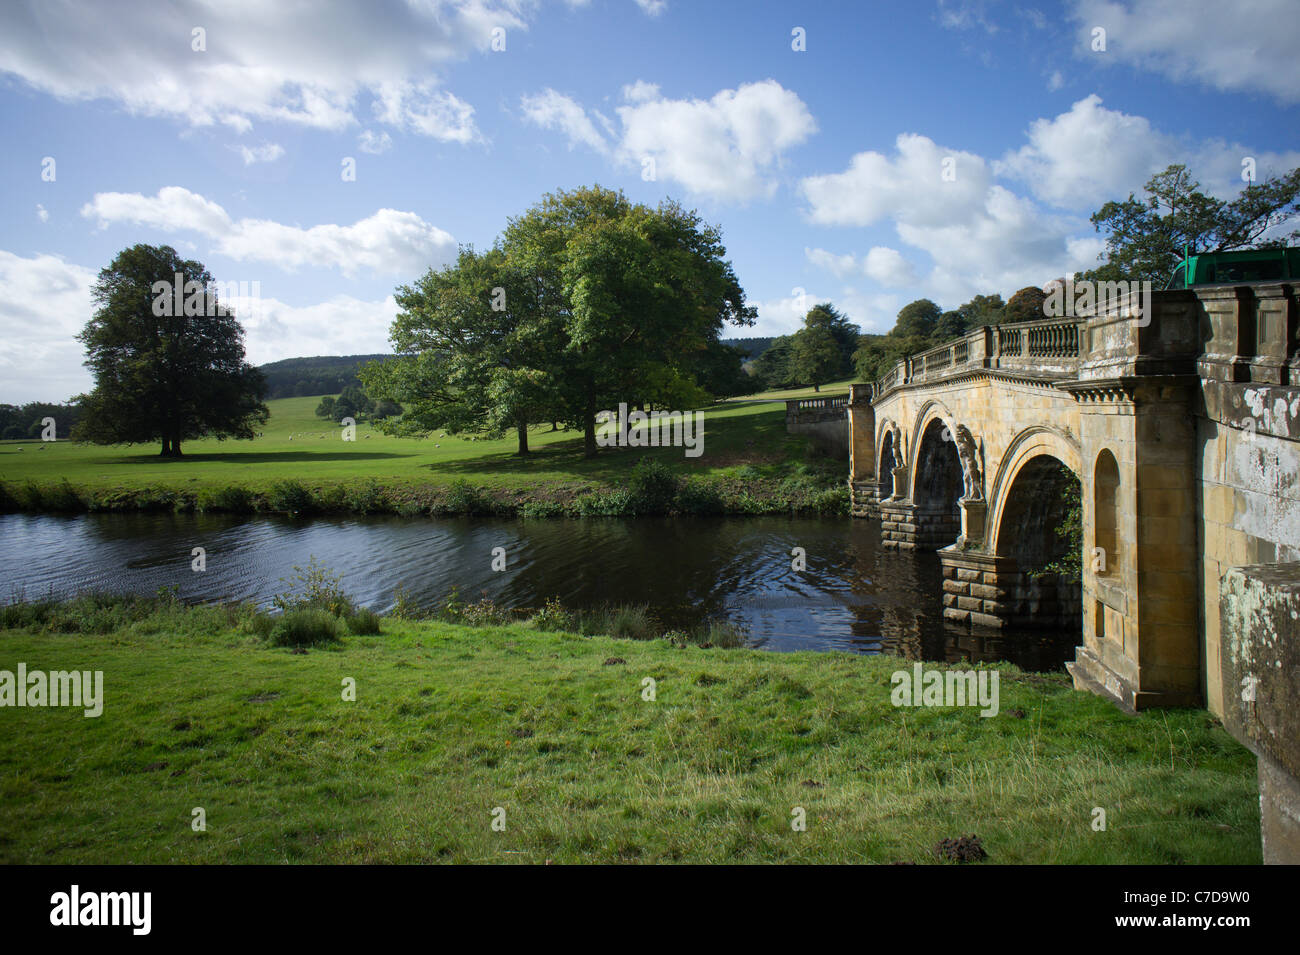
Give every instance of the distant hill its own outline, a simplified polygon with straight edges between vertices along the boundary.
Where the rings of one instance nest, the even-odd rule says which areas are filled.
[[[723,339],[722,344],[737,348],[743,352],[747,359],[754,359],[761,355],[774,341],[776,337],[749,337],[745,338]]]
[[[260,366],[268,385],[267,397],[271,399],[323,395],[336,395],[349,385],[359,384],[355,374],[359,367],[373,360],[385,360],[394,356],[387,354],[342,356],[322,356],[286,359]]]

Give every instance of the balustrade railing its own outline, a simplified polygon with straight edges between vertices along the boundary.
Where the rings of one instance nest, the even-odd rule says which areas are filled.
[[[1006,367],[1024,370],[1039,370],[1048,375],[1069,374],[1078,364],[1082,318],[1071,318],[982,327],[956,340],[903,359],[877,381],[874,390],[877,396],[904,384],[950,375],[968,367]]]

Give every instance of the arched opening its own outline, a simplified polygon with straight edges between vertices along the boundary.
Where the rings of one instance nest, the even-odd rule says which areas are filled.
[[[1106,448],[1098,454],[1094,469],[1093,541],[1089,556],[1091,568],[1098,576],[1109,577],[1117,575],[1121,556],[1118,539],[1119,513],[1118,507],[1119,469],[1114,455]]]
[[[998,557],[1015,558],[1015,573],[999,573],[999,583],[1005,586],[1009,621],[1015,626],[1029,628],[1062,628],[1076,634],[1081,628],[1082,509],[1080,480],[1068,466],[1049,453],[1034,455],[1020,467],[1007,494],[1001,515],[997,546]]]
[[[955,542],[960,533],[961,522],[958,503],[964,492],[962,468],[955,441],[944,421],[936,417],[927,425],[921,438],[918,453],[913,498],[917,528],[917,547],[942,547]]]
[[[884,500],[892,496],[894,491],[893,470],[897,465],[895,457],[893,431],[886,432],[878,461],[878,473],[879,499]]]

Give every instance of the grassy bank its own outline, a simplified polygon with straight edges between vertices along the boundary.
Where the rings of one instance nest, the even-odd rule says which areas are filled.
[[[583,457],[581,435],[544,426],[532,429],[529,456],[516,456],[514,437],[492,441],[438,434],[422,439],[388,437],[362,422],[352,442],[342,442],[340,428],[313,415],[320,398],[294,398],[268,402],[272,414],[261,436],[251,441],[197,441],[185,443],[181,459],[161,459],[153,446],[95,446],[62,442],[0,441],[0,510],[63,512],[156,510],[303,513],[487,514],[541,517],[641,514],[624,493],[633,472],[643,461],[656,463],[676,478],[681,490],[664,507],[674,513],[847,513],[846,465],[815,454],[805,437],[785,434],[783,402],[765,400],[705,408],[703,454],[689,459],[680,448],[610,448],[590,460]]]
[[[0,636],[0,670],[103,670],[105,708],[97,719],[67,708],[0,708],[0,862],[506,862],[653,861],[932,862],[938,841],[974,832],[993,863],[1259,863],[1258,805],[1253,758],[1202,711],[1150,712],[1131,718],[1055,676],[1031,675],[1000,665],[1000,713],[983,719],[975,708],[894,708],[889,675],[905,664],[893,658],[715,649],[541,631],[527,624],[479,627],[386,618],[378,635],[349,635],[320,648],[282,648],[260,637],[248,608],[192,608],[165,601],[141,614],[74,610],[37,617],[9,614]],[[1106,832],[1091,829],[1094,806],[1107,810]],[[791,830],[794,808],[806,810],[807,832]],[[190,827],[195,806],[206,811],[206,832]],[[505,832],[491,829],[495,807],[505,809]],[[355,702],[341,699],[346,679],[355,680]],[[642,699],[647,677],[656,682],[656,700]]]

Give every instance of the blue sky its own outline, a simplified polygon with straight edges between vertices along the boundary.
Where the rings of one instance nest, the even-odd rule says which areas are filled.
[[[650,204],[673,196],[720,225],[738,276],[761,316],[753,335],[790,332],[811,303],[830,299],[866,330],[888,330],[899,307],[923,295],[952,308],[979,292],[1007,294],[1093,264],[1101,243],[1087,219],[1107,198],[1121,198],[1170,162],[1186,162],[1208,190],[1227,197],[1241,188],[1242,159],[1253,158],[1259,179],[1300,166],[1300,21],[1293,0],[1253,0],[1225,9],[1211,0],[1071,0],[1061,3],[688,2],[680,0],[426,0],[315,4],[313,16],[274,2],[7,3],[0,13],[0,171],[9,187],[0,196],[0,401],[60,400],[91,386],[75,336],[91,314],[90,283],[119,250],[135,242],[166,243],[205,263],[219,281],[258,283],[258,301],[237,302],[251,361],[385,350],[394,287],[449,259],[459,242],[483,246],[546,191],[599,182]],[[355,181],[342,178],[344,160],[355,160]]]

